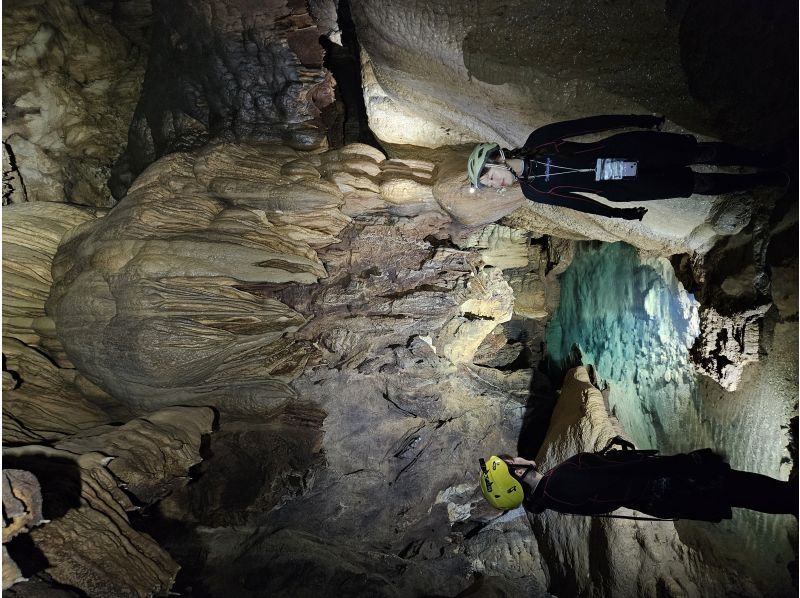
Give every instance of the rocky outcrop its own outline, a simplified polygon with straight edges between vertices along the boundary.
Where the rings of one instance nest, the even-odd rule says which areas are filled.
[[[316,10],[326,24],[320,28],[304,2],[269,1],[258,7],[248,0],[227,1],[213,0],[205,3],[162,1],[153,3],[153,37],[143,89],[129,132],[127,149],[115,166],[112,188],[118,198],[122,197],[137,175],[155,160],[169,153],[197,148],[210,141],[280,142],[294,147],[310,149],[323,145],[326,131],[322,123],[322,110],[334,102],[334,80],[322,65],[324,52],[317,39],[330,31],[323,4]]]
[[[108,16],[93,9],[90,2],[71,2],[60,0],[38,0],[5,7],[3,17],[5,35],[3,39],[4,82],[3,149],[3,204],[33,201],[66,202],[92,206],[111,206],[114,202],[107,185],[113,163],[120,155],[142,82],[146,59],[138,45],[120,34]]]
[[[4,470],[4,508],[8,497],[11,517],[4,520],[4,548],[14,560],[39,578],[98,597],[114,597],[122,595],[145,596],[168,591],[178,570],[176,562],[148,536],[133,529],[127,513],[157,501],[188,481],[187,470],[198,462],[202,434],[210,433],[214,415],[210,408],[178,408],[159,411],[121,426],[105,426],[82,432],[49,447],[32,445],[3,450],[4,465],[12,469]],[[23,530],[27,532],[34,547],[6,545],[6,530],[10,536]],[[32,557],[35,553],[42,556],[38,561]]]
[[[504,554],[498,533],[467,539],[469,513],[481,500],[475,489],[472,463],[484,445],[513,445],[531,374],[473,366],[476,353],[492,357],[500,347],[485,347],[484,340],[513,316],[513,295],[502,271],[528,268],[527,235],[496,226],[484,232],[460,230],[458,246],[449,241],[451,221],[432,196],[433,163],[387,158],[372,148],[356,145],[320,154],[273,146],[216,145],[194,154],[172,154],[149,168],[107,217],[79,230],[62,244],[53,266],[55,281],[48,306],[69,357],[86,376],[115,397],[140,410],[175,402],[219,405],[221,429],[210,442],[211,460],[200,466],[198,483],[179,489],[161,502],[151,533],[185,565],[191,581],[178,579],[178,590],[194,583],[217,589],[226,583],[241,596],[264,589],[233,573],[259,559],[263,576],[276,591],[285,581],[279,571],[308,562],[352,588],[374,587],[363,580],[364,571],[383,571],[384,563],[409,571],[396,581],[412,593],[452,594],[472,586],[494,588],[543,587],[542,568],[533,553],[520,564],[488,562],[481,554]],[[214,528],[193,541],[195,525],[214,522]],[[519,518],[506,527],[517,530],[520,547],[526,546]],[[326,596],[340,589],[320,582],[316,590]],[[363,551],[355,541],[354,528],[366,544],[377,548]],[[345,551],[355,556],[346,563],[335,557]]]
[[[45,314],[45,306],[53,280],[51,271],[52,263],[59,245],[73,229],[102,215],[103,211],[48,202],[40,202],[4,207],[3,215],[3,335],[36,348],[50,355],[58,364],[66,366],[70,365],[56,336],[54,322]]]
[[[54,321],[45,314],[45,304],[52,284],[51,265],[59,244],[82,224],[93,221],[98,214],[97,210],[50,202],[32,202],[4,208],[3,219],[3,404],[4,443],[12,444],[49,441],[107,422],[116,417],[124,417],[127,411],[74,369],[56,336]]]
[[[48,306],[66,350],[78,367],[103,389],[139,408],[182,402],[213,403],[246,411],[274,411],[295,394],[285,385],[300,373],[307,359],[307,347],[286,336],[305,321],[304,316],[279,301],[241,289],[252,284],[312,283],[327,274],[313,247],[333,242],[348,220],[338,209],[343,195],[334,183],[323,180],[311,164],[302,172],[281,169],[299,156],[292,149],[276,146],[264,148],[222,145],[210,147],[197,154],[172,154],[142,174],[125,199],[106,218],[63,244],[54,264],[55,281]],[[88,305],[83,299],[88,295],[97,299]]]
[[[746,579],[739,579],[735,571],[723,569],[682,543],[673,523],[668,521],[657,522],[583,517],[545,511],[541,515],[529,516],[547,569],[551,591],[558,595],[598,594],[611,596],[710,595],[723,595],[735,588],[746,591],[754,591]],[[621,432],[619,424],[609,416],[603,395],[591,383],[586,369],[582,366],[570,371],[566,376],[559,400],[553,412],[549,431],[536,461],[544,471],[579,452],[601,450],[608,440]],[[638,515],[632,511],[620,508],[615,515]]]
[[[700,322],[700,335],[692,349],[694,363],[699,371],[717,381],[723,389],[732,391],[737,389],[745,366],[758,360],[760,335],[762,320],[770,305],[766,304],[729,317],[721,315],[712,306],[701,311]]]
[[[365,101],[374,133],[383,142],[436,148],[485,138],[512,147],[521,145],[532,128],[554,121],[615,111],[621,113],[659,113],[689,129],[709,134],[728,133],[732,140],[750,139],[793,142],[793,135],[781,130],[781,123],[794,121],[792,92],[777,88],[792,54],[789,6],[761,12],[745,1],[736,1],[733,6],[717,1],[696,6],[692,3],[654,3],[642,5],[587,3],[566,11],[561,3],[517,0],[493,5],[453,2],[358,0],[353,11],[363,55]],[[722,48],[729,48],[739,57],[733,63],[723,54]],[[756,89],[769,89],[768,94],[759,94]],[[759,123],[759,133],[749,123]]]

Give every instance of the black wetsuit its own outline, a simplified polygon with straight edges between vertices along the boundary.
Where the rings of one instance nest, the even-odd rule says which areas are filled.
[[[715,522],[731,517],[731,507],[747,508],[772,513],[797,513],[797,484],[776,480],[767,476],[734,470],[709,448],[685,454],[658,456],[652,451],[625,451],[613,450],[606,453],[579,453],[544,474],[532,494],[527,494],[524,505],[527,510],[538,513],[548,509],[560,512],[584,515],[600,515],[625,507],[659,518],[683,518]]]
[[[745,149],[719,143],[698,143],[694,136],[654,131],[623,132],[594,142],[584,143],[564,141],[568,138],[613,129],[637,127],[648,129],[659,127],[665,119],[647,115],[608,115],[591,117],[549,124],[532,131],[523,147],[510,151],[511,156],[524,159],[524,170],[519,179],[524,195],[531,201],[565,207],[587,213],[626,219],[641,219],[644,209],[611,207],[579,194],[585,192],[599,195],[613,202],[637,202],[679,197],[689,197],[693,192],[713,194],[748,188],[765,182],[759,175],[716,175],[708,189],[697,189],[696,175],[688,166],[695,163],[726,165],[737,164],[762,165],[764,156]],[[637,161],[636,177],[617,180],[594,180],[597,158]],[[714,151],[704,152],[705,147],[716,147]],[[581,169],[587,172],[568,172]]]

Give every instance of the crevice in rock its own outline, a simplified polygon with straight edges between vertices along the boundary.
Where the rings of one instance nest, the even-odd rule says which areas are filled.
[[[3,457],[3,469],[19,469],[31,472],[39,482],[41,489],[43,517],[51,522],[64,516],[69,510],[80,506],[81,484],[79,467],[74,461],[65,458],[39,455],[14,456],[6,454]]]
[[[328,139],[331,147],[335,149],[354,142],[365,143],[386,153],[370,129],[362,89],[362,78],[360,58],[360,47],[351,13],[350,0],[339,0],[337,10],[337,20],[341,36],[341,44],[336,43],[326,36],[320,37],[320,43],[325,50],[324,65],[333,75],[337,84],[335,90],[336,102],[323,109],[322,117],[328,127]]]
[[[433,235],[430,235],[422,239],[429,244],[435,249],[447,249],[460,250],[460,247],[454,243],[450,237],[442,238],[437,237]]]
[[[787,449],[790,457],[784,458],[782,462],[791,462],[791,470],[789,476],[789,480],[796,482],[798,477],[798,416],[793,416],[788,423],[789,439]],[[796,413],[798,409],[798,405],[796,402],[794,409]]]
[[[418,415],[409,410],[405,409],[401,407],[394,401],[389,397],[388,392],[384,392],[382,395],[384,399],[390,403],[397,409],[403,413],[407,415],[415,418],[419,417]]]
[[[485,316],[477,314],[470,312],[464,312],[462,315],[466,320],[471,321],[491,321],[495,319],[494,317],[490,316]]]
[[[48,560],[41,550],[35,544],[30,534],[19,534],[3,545],[7,550],[10,557],[19,567],[23,576],[28,578],[48,568],[50,564]]]
[[[16,189],[13,184],[16,178],[19,182],[19,192],[21,193],[23,202],[28,202],[28,197],[24,179],[18,167],[14,153],[10,144],[4,141],[3,148],[8,161],[9,170],[3,172],[3,184],[2,205],[7,205],[12,203],[12,197]]]

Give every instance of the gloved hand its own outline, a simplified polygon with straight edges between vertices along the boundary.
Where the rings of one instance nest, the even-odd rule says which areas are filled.
[[[624,208],[618,210],[617,217],[627,220],[636,220],[641,221],[643,217],[647,211],[647,209],[643,207],[637,207],[635,208]]]
[[[610,440],[610,444],[619,446],[623,450],[635,450],[635,445],[629,441],[625,439],[620,436],[616,436]]]
[[[611,451],[614,446],[619,446],[623,451],[628,450],[635,450],[635,446],[634,444],[618,435],[609,440],[605,447],[597,452],[604,455],[610,451]]]

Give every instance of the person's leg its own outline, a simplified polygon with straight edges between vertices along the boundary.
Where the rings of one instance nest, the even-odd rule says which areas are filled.
[[[780,171],[765,171],[751,174],[693,173],[693,193],[705,195],[718,195],[745,190],[760,186],[772,186],[779,187],[789,185],[789,176]]]
[[[752,166],[766,168],[776,168],[780,166],[776,157],[724,142],[698,142],[696,148],[696,155],[693,163],[726,166]]]
[[[798,512],[798,484],[794,482],[785,482],[760,474],[735,470],[731,470],[726,478],[725,489],[732,507],[744,508],[769,513],[793,514],[796,516]]]

